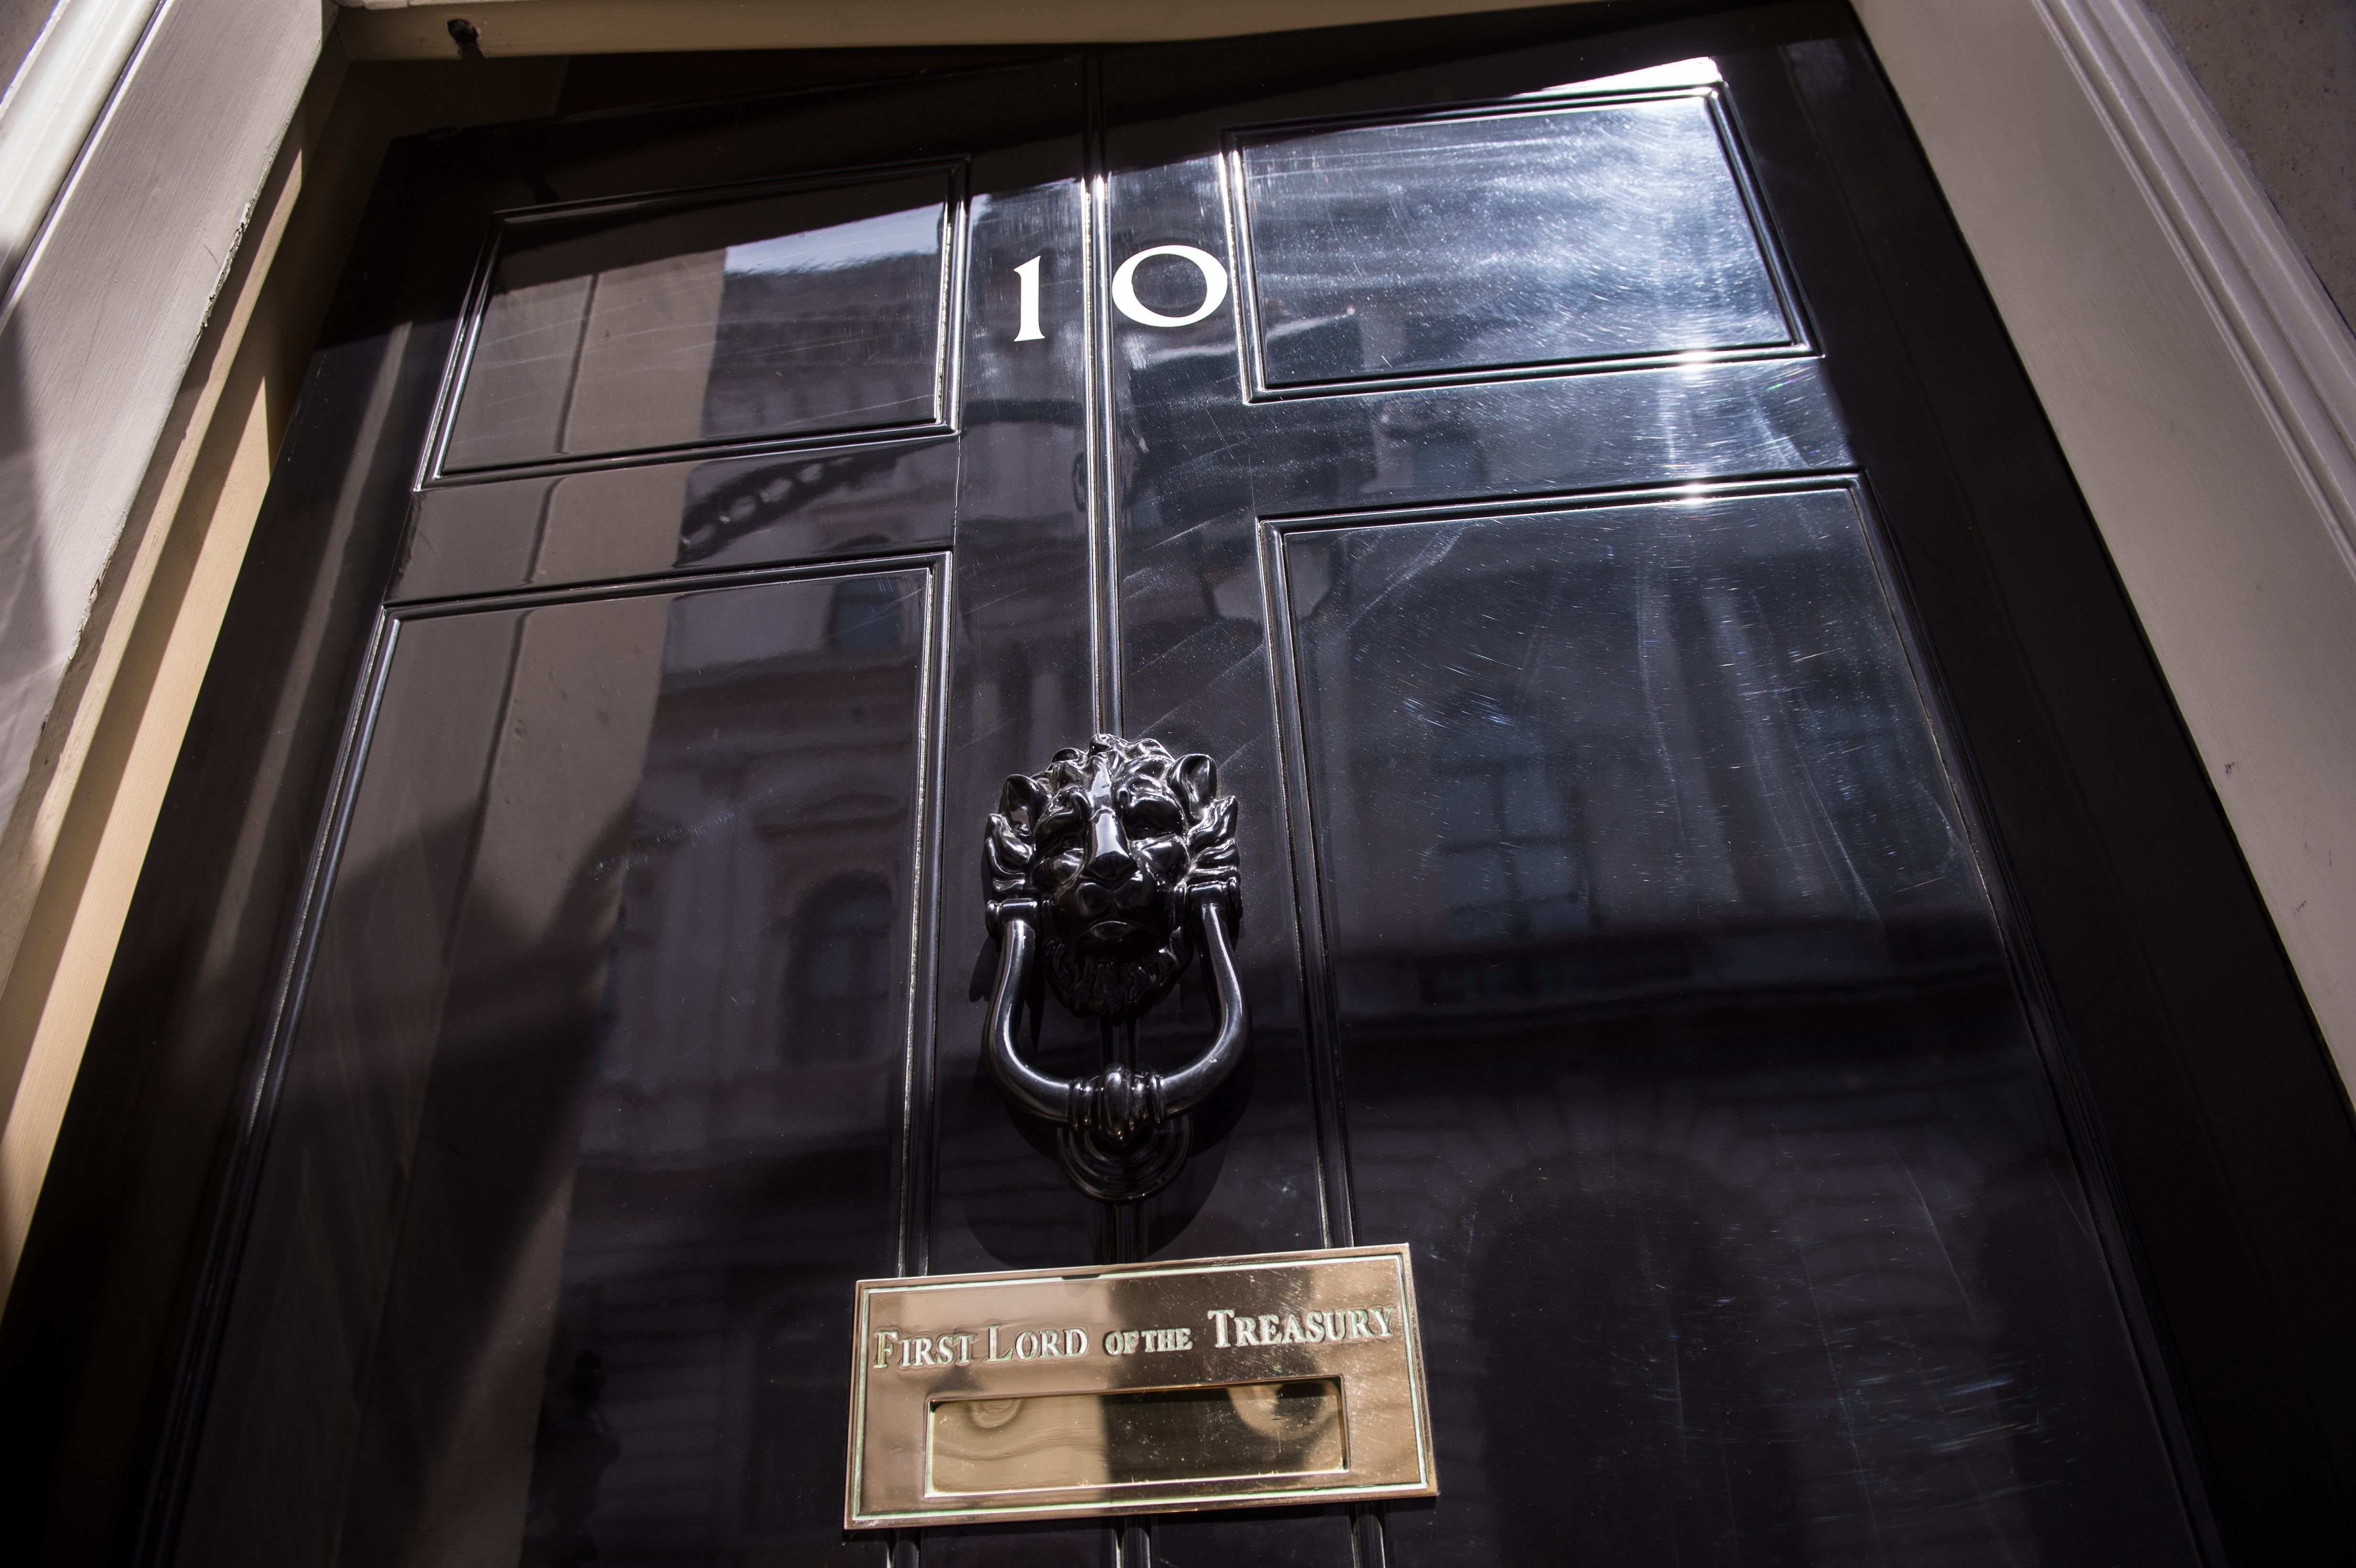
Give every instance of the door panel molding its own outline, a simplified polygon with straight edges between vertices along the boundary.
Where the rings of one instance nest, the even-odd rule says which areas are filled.
[[[445,377],[438,430],[421,477],[425,487],[648,461],[693,452],[712,457],[774,451],[818,450],[901,438],[954,433],[968,166],[960,160],[832,170],[789,179],[518,208],[500,214],[469,292],[465,329]],[[907,201],[937,192],[937,273],[932,283],[933,304],[921,316],[930,330],[929,366],[920,395],[770,420],[740,429],[712,432],[681,426],[658,445],[603,439],[625,426],[642,426],[653,406],[678,403],[666,390],[701,401],[719,348],[709,331],[669,372],[686,372],[680,388],[627,389],[626,376],[654,352],[643,340],[664,333],[662,293],[685,280],[686,315],[691,319],[712,314],[691,291],[725,287],[712,261],[761,246],[730,245],[726,234],[739,229],[749,238],[782,221],[796,202],[836,204],[836,245],[862,243],[851,229],[871,230],[907,213],[847,219],[842,212],[865,210],[858,197],[894,188]],[[628,249],[630,229],[659,231],[665,224],[701,235],[712,249],[656,267],[653,279],[631,279],[650,270],[616,259],[595,272],[585,298],[545,325],[575,340],[562,388],[530,388],[527,365],[501,364],[485,349],[496,305],[530,291],[530,283],[511,290],[502,282],[511,262],[529,268],[534,231],[552,232],[548,251],[594,247],[599,240]],[[497,400],[501,372],[525,375],[524,399],[556,391],[559,401],[538,411],[557,424],[545,446],[515,447],[529,432],[468,432],[471,397]],[[600,316],[606,295],[634,285],[642,297],[620,306],[619,347],[598,352]],[[766,267],[755,256],[739,277],[806,270],[807,257],[776,258]],[[691,260],[703,278],[681,280],[676,262]],[[575,280],[569,276],[539,283],[542,293]],[[861,418],[898,405],[902,418]],[[471,445],[489,448],[471,457],[452,450]],[[529,302],[509,308],[527,316],[537,307]],[[866,257],[888,261],[898,251]],[[844,365],[802,368],[842,371]],[[864,389],[835,388],[857,397]],[[766,207],[769,223],[756,221]],[[591,427],[576,438],[574,426]]]

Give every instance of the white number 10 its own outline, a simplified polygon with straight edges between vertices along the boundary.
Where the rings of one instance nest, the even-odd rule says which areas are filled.
[[[1166,329],[1190,325],[1213,315],[1226,300],[1231,283],[1223,262],[1197,247],[1177,244],[1165,244],[1144,249],[1124,261],[1111,278],[1110,292],[1113,304],[1122,315],[1140,325]],[[1197,307],[1183,315],[1164,315],[1145,305],[1136,294],[1134,280],[1141,262],[1164,255],[1189,262],[1202,275],[1204,296]],[[1012,269],[1020,283],[1017,342],[1044,340],[1040,323],[1042,256],[1036,256]]]

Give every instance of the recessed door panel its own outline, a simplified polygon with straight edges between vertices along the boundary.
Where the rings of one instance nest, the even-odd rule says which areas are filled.
[[[1668,98],[1591,101],[1561,108],[1340,128],[1245,133],[1235,151],[1264,384],[1270,388],[1778,347],[1797,341],[1720,134],[1712,92],[1700,87]]]
[[[739,199],[527,213],[503,224],[441,465],[452,473],[684,445],[938,422],[943,397],[952,181],[938,171],[875,181],[829,185]]]
[[[210,1417],[200,1498],[249,1499],[267,1514],[198,1511],[183,1550],[225,1561],[265,1536],[314,1561],[573,1561],[593,1538],[608,1556],[724,1551],[749,1538],[825,1556],[837,1532],[799,1508],[812,1477],[841,1467],[841,1430],[807,1413],[848,1395],[840,1356],[852,1281],[895,1265],[910,1005],[937,569],[913,568],[400,622],[293,1032],[276,1144],[252,1242],[274,1265],[240,1293],[242,1359]],[[316,1446],[348,1456],[345,1496],[273,1497],[268,1478]]]
[[[1734,1542],[1772,1544],[1794,1561],[1990,1559],[2037,1552],[2036,1499],[2066,1483],[2165,1473],[2124,1328],[2055,1308],[2108,1295],[2040,1061],[1851,487],[1680,496],[1531,514],[1296,528],[1278,538],[1311,845],[1359,1234],[1409,1238],[1430,1273],[1428,1340],[1440,1454],[1468,1473],[1428,1510],[1394,1515],[1393,1544],[1408,1563],[1526,1561],[1569,1531],[1609,1557],[1740,1561]],[[2126,1509],[2105,1527],[2137,1562],[2181,1561],[2175,1522]]]

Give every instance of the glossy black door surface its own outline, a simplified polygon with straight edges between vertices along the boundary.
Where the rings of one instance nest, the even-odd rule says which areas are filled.
[[[1601,82],[1558,85],[1537,53],[1492,67],[1489,109],[1431,113],[1389,108],[1411,86],[1390,80],[1112,127],[1109,253],[1201,236],[1239,279],[1237,320],[1112,328],[1126,724],[1221,758],[1224,788],[1287,803],[1256,848],[1302,892],[1298,916],[1262,879],[1246,945],[1263,974],[1305,960],[1306,1033],[1331,1094],[1320,1218],[1332,1237],[1416,1246],[1443,1485],[1436,1502],[1390,1508],[1382,1534],[1402,1563],[1542,1560],[1558,1542],[1635,1561],[2191,1561],[2194,1546],[1917,664],[1843,412],[1752,187],[1735,92],[1707,57]],[[1285,1209],[1261,1200],[1241,1223],[1214,1190],[1196,1214],[1148,1213],[1183,1249],[1212,1221],[1238,1244],[1280,1245]],[[1172,316],[1193,303],[1194,279],[1164,274]],[[1171,1521],[1155,1537],[1189,1555],[1197,1523]]]
[[[927,70],[424,140],[400,155],[296,422],[200,721],[221,745],[186,763],[93,1051],[213,1094],[213,1141],[112,1178],[115,1215],[184,1237],[176,1285],[156,1284],[118,1455],[137,1529],[70,1560],[373,1563],[1481,1564],[1521,1562],[2158,1564],[2265,1555],[2269,1493],[2313,1472],[2320,1290],[2256,1221],[2152,1176],[2172,1146],[2149,1064],[2231,1009],[2267,1105],[2308,1105],[2313,1034],[2024,385],[1846,13],[1801,5],[1633,31],[1616,7],[1281,41],[937,60]],[[1415,1248],[1441,1489],[1430,1502],[868,1535],[841,1530],[851,1285],[857,1278],[1405,1241]],[[990,1075],[980,850],[1002,781],[1100,731],[1208,754],[1238,807],[1247,1059],[1193,1117],[1194,1155],[1170,1187],[1134,1205],[1084,1199]],[[1039,1065],[1085,1074],[1115,1049],[1166,1072],[1201,1051],[1215,1010],[1198,975],[1121,1040],[1050,1010]],[[2160,850],[2210,912],[2203,969],[2126,894]],[[2321,1184],[2345,1177],[2345,1128],[2322,1116],[2284,1135]],[[89,1090],[59,1158],[106,1166]],[[2151,817],[2089,805],[2131,762]],[[2228,1288],[2192,1276],[2235,1246],[2255,1260]]]

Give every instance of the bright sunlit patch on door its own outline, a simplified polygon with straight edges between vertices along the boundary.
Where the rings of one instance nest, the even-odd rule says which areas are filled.
[[[1575,97],[1477,113],[1237,133],[1230,158],[1241,206],[1258,384],[1276,397],[1397,379],[1434,379],[1680,364],[1795,351],[1802,340],[1726,136],[1702,59],[1676,69],[1679,80],[1657,85],[1643,72],[1647,96]]]
[[[1515,95],[1517,99],[1533,99],[1577,93],[1645,91],[1680,87],[1715,85],[1723,80],[1714,59],[1707,57],[1697,57],[1638,70],[1544,88]]]
[[[797,233],[788,233],[725,248],[724,272],[731,276],[790,274],[841,269],[894,258],[936,253],[940,247],[942,211],[936,204]]]

